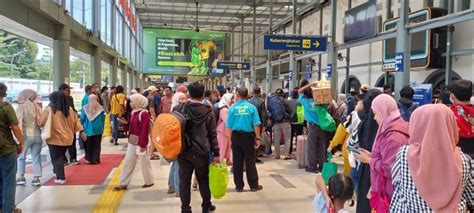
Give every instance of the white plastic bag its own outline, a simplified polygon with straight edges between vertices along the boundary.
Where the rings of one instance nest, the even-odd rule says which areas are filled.
[[[52,114],[51,109],[52,108],[48,107],[48,112],[49,112],[47,120],[43,128],[43,130],[41,134],[41,139],[45,141],[51,137],[51,133],[52,119]]]

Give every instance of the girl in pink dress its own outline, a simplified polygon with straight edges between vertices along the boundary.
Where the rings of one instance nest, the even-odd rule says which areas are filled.
[[[230,139],[226,135],[226,129],[225,124],[227,120],[228,112],[229,109],[233,102],[233,94],[231,93],[228,93],[224,94],[219,103],[219,118],[217,124],[217,137],[220,150],[220,159],[221,161],[225,159],[228,165],[231,165],[231,154],[232,152]]]

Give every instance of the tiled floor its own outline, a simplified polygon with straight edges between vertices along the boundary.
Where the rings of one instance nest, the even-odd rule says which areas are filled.
[[[314,212],[312,205],[312,200],[316,192],[314,184],[314,174],[303,172],[305,171],[297,168],[296,161],[292,160],[287,161],[270,158],[261,158],[265,163],[257,165],[260,181],[264,188],[262,191],[235,193],[231,172],[229,178],[228,192],[225,197],[219,200],[213,199],[213,203],[217,206],[216,212],[230,213],[235,212],[256,212],[260,213],[271,212],[290,212],[294,213],[303,212]],[[34,190],[20,189],[26,198],[17,199],[18,205],[24,212],[91,212],[94,208],[101,194],[115,170],[114,169],[103,185],[95,186],[91,185],[85,186],[43,186]],[[169,164],[164,161],[152,161],[153,172],[155,176],[155,186],[147,189],[142,189],[143,179],[138,165],[135,171],[131,185],[122,200],[118,212],[128,213],[151,212],[158,212],[169,213],[180,212],[180,200],[172,195],[166,194],[169,168]],[[122,146],[114,146],[108,143],[103,143],[103,153],[124,153]],[[192,207],[195,212],[200,212],[201,199],[198,191],[192,191]],[[50,174],[52,169],[45,169]],[[48,163],[47,167],[52,166]]]

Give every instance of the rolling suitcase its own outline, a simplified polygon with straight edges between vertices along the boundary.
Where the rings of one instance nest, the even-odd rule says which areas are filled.
[[[297,137],[297,142],[296,151],[297,157],[296,155],[297,160],[298,168],[302,169],[307,167],[307,156],[306,152],[307,148],[307,136],[305,135],[300,135],[298,136]]]

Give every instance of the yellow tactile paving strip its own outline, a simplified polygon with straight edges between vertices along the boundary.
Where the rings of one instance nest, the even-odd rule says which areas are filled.
[[[113,191],[114,186],[120,185],[119,184],[121,171],[122,171],[124,162],[122,162],[119,167],[115,170],[113,175],[107,186],[104,191],[103,191],[94,208],[92,212],[95,213],[113,213],[117,212],[123,197],[125,193],[125,190],[119,191]]]

